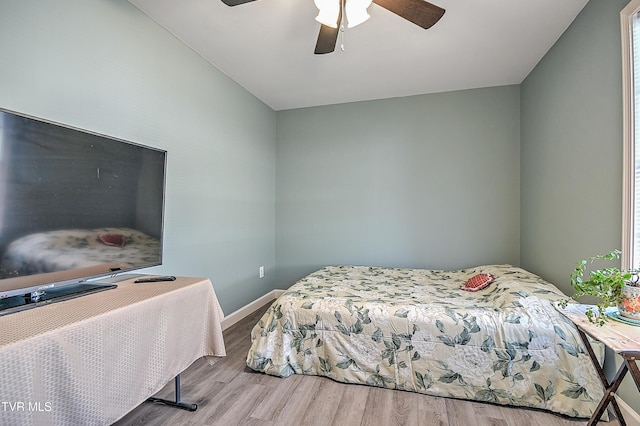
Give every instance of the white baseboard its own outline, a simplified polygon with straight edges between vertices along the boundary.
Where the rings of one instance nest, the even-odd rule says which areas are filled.
[[[230,314],[225,316],[221,322],[222,330],[225,330],[238,322],[255,311],[259,308],[276,299],[286,291],[277,289],[270,292],[239,309]]]
[[[616,394],[615,397],[619,407],[623,415],[625,421],[628,426],[640,426],[640,415],[624,401],[621,397]]]

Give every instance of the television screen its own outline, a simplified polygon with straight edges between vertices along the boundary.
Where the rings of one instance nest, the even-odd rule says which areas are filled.
[[[162,264],[163,217],[166,151],[156,149],[29,117],[0,109],[0,299],[83,282],[88,279]]]

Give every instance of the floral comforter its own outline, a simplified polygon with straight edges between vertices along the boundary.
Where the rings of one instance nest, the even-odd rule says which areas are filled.
[[[507,265],[492,265],[453,271],[348,266],[326,267],[303,278],[277,299],[251,331],[252,344],[247,357],[247,365],[254,370],[281,377],[302,374],[325,376],[340,382],[364,384],[440,396],[543,409],[575,417],[590,417],[604,391],[575,327],[553,307],[553,303],[566,297],[557,288],[525,270]],[[477,273],[491,273],[497,280],[479,292],[466,292],[458,288]],[[595,344],[596,353],[603,360],[605,347]]]

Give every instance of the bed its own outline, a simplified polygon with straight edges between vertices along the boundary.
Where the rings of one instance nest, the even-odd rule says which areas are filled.
[[[160,241],[140,231],[127,228],[98,228],[96,229],[82,229],[58,230],[35,233],[24,236],[10,243],[5,252],[0,263],[0,270],[7,274],[20,275],[61,271],[73,268],[88,267],[105,264],[114,264],[124,269],[142,265],[147,265],[159,262]]]
[[[554,286],[528,271],[508,265],[489,265],[454,271],[353,266],[332,266],[321,269],[300,280],[274,302],[251,331],[252,344],[247,357],[247,366],[254,370],[281,377],[299,374],[324,376],[340,382],[361,384],[441,396],[546,410],[573,417],[590,417],[604,391],[587,353],[573,324],[558,312],[552,304],[567,297]],[[496,280],[487,287],[477,292],[461,291],[460,286],[477,274],[491,274]],[[604,347],[598,343],[594,347],[601,363],[604,357]]]

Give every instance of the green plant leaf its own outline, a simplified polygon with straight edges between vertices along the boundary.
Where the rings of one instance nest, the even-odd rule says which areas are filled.
[[[541,400],[546,402],[547,400],[547,398],[545,394],[545,391],[543,387],[537,383],[534,384],[534,385],[538,396]]]
[[[398,310],[393,314],[397,317],[403,318],[407,318],[408,316],[409,311],[408,311],[405,309],[402,309]]]
[[[448,371],[439,377],[438,381],[445,383],[451,383],[455,381],[460,379],[460,375],[459,374],[452,371]]]
[[[556,334],[559,337],[563,340],[566,340],[566,336],[565,332],[561,328],[556,325],[554,325],[554,330]]]
[[[331,372],[332,368],[332,364],[330,360],[331,359],[325,359],[321,357],[319,357],[320,365],[321,370],[326,373]]]
[[[561,392],[563,396],[564,395],[570,398],[574,399],[578,399],[582,394],[586,393],[586,389],[579,385],[573,385]]]
[[[471,337],[467,329],[463,327],[463,331],[456,337],[457,343],[461,345],[465,345],[470,341]]]
[[[346,369],[348,368],[355,363],[353,359],[347,358],[345,358],[336,364],[336,367],[342,369]]]
[[[454,322],[457,325],[459,321],[455,312],[454,310],[450,308],[446,308],[445,311],[445,315],[449,316]]]
[[[455,347],[455,343],[454,339],[449,336],[445,335],[443,336],[438,336],[441,341],[446,345],[448,346]]]
[[[495,345],[491,336],[487,336],[483,343],[482,342],[481,350],[486,353],[488,353],[492,351],[495,347]]]
[[[520,321],[521,317],[519,314],[515,313],[511,313],[505,318],[505,322],[508,323],[516,324],[520,324]]]
[[[348,328],[341,324],[338,324],[336,327],[340,332],[347,336],[350,336],[351,334],[350,330]]]
[[[493,390],[489,389],[482,389],[477,392],[476,393],[474,397],[475,399],[480,401],[496,403],[499,401],[498,398]]]
[[[569,354],[575,357],[578,357],[578,352],[576,348],[573,344],[566,342],[564,342],[560,344]]]
[[[426,389],[424,382],[424,377],[421,373],[416,371],[415,373],[417,384],[420,389]]]

